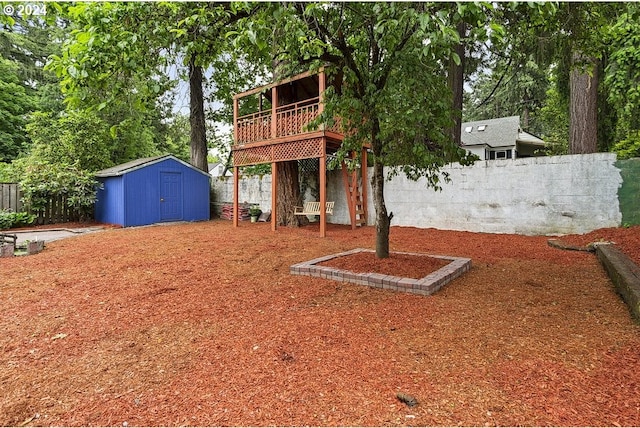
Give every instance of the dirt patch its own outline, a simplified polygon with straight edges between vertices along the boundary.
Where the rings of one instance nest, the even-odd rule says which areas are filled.
[[[431,257],[418,255],[395,253],[391,253],[389,258],[381,259],[376,258],[375,253],[369,252],[358,252],[360,253],[351,254],[334,258],[324,262],[318,263],[318,265],[331,267],[345,270],[357,273],[364,273],[369,272],[408,278],[420,279],[450,263],[450,260],[444,260]]]
[[[549,248],[546,237],[483,234],[394,227],[391,231],[391,250],[473,258],[473,268],[432,296],[426,297],[289,274],[289,265],[358,247],[374,248],[375,229],[328,225],[328,238],[319,238],[317,226],[271,232],[269,224],[243,223],[235,230],[227,220],[131,229],[113,229],[52,242],[37,256],[1,260],[0,305],[0,424],[95,426],[114,425],[387,425],[638,425],[640,412],[640,332],[593,254]],[[419,404],[411,407],[397,399],[399,393],[414,397]]]

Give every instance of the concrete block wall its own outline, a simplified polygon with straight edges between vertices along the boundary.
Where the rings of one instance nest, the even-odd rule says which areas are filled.
[[[451,182],[442,184],[442,192],[427,188],[425,179],[414,182],[401,174],[385,182],[385,198],[387,210],[395,214],[391,225],[481,232],[538,235],[585,233],[598,228],[620,226],[622,218],[618,201],[618,190],[622,183],[620,171],[615,165],[616,154],[599,153],[595,154],[543,157],[508,160],[478,161],[472,166],[451,165],[443,169],[451,177]],[[349,215],[340,170],[328,173],[327,200],[335,201],[334,214],[328,217],[330,223],[349,224]],[[240,188],[240,201],[264,203],[263,208],[270,209],[271,176],[243,179]],[[227,179],[223,186],[214,178],[214,189],[216,201],[232,200],[232,179]],[[368,224],[375,224],[375,214],[370,183],[369,182]],[[374,173],[370,167],[369,178]]]
[[[258,204],[262,211],[271,211],[271,175],[265,175],[263,176],[257,176],[241,177],[239,185],[239,203]],[[233,177],[213,177],[211,183],[213,194],[212,203],[216,208],[216,213],[220,213],[219,209],[222,204],[233,202]]]

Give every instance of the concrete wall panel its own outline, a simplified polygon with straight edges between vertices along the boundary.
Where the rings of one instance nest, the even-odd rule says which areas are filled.
[[[471,166],[452,165],[444,168],[452,182],[442,184],[442,192],[427,188],[425,178],[414,182],[401,174],[385,182],[385,198],[387,210],[395,214],[391,225],[498,233],[514,233],[531,235],[585,233],[598,228],[620,226],[622,218],[617,192],[622,183],[621,171],[615,164],[616,154],[598,153],[597,154],[526,158],[510,160],[479,161]],[[271,176],[244,178],[240,187],[240,202],[260,203],[263,209],[270,209]],[[328,175],[327,201],[335,201],[334,215],[327,217],[330,223],[349,224],[349,215],[340,171],[331,171]],[[213,188],[218,202],[233,200],[232,179],[214,179]],[[368,224],[375,224],[375,214],[370,184],[369,182]],[[374,174],[369,168],[369,178]]]

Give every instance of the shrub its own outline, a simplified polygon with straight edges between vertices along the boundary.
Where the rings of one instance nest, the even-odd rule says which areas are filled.
[[[9,229],[16,227],[21,227],[30,225],[35,221],[35,216],[24,212],[14,212],[6,210],[2,210],[0,213],[0,230]]]
[[[67,205],[78,213],[83,221],[88,218],[93,209],[99,184],[91,172],[80,169],[75,166],[62,163],[53,164],[37,161],[27,165],[23,178],[20,183],[23,194],[23,202],[34,212],[44,209],[49,200],[59,195],[67,195]]]

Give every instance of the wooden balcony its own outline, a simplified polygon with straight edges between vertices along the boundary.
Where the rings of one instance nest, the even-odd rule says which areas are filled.
[[[309,124],[316,119],[319,113],[320,108],[319,97],[314,98],[276,108],[276,116],[275,127],[272,127],[272,115],[271,111],[264,111],[243,116],[238,118],[236,130],[237,134],[237,145],[243,145],[278,139],[285,137],[298,136],[315,131],[317,129],[309,129]]]
[[[322,125],[311,126],[321,113],[323,109],[321,94],[324,89],[324,74],[312,75],[306,73],[273,85],[255,89],[236,96],[234,100],[234,138],[233,155],[234,165],[241,166],[290,160],[321,157],[338,149],[343,139],[338,122],[329,127]],[[252,95],[269,98],[271,108],[263,109],[261,97],[257,112],[238,116],[239,100]],[[295,95],[296,101],[285,105],[277,105],[278,95],[286,90]]]

